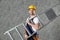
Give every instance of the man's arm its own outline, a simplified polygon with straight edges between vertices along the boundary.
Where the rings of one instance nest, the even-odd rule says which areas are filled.
[[[40,24],[38,18],[34,18],[33,22],[34,20],[34,24],[30,23],[29,20],[26,21],[27,23],[37,30],[38,29],[39,29]]]
[[[28,24],[35,28],[36,30],[39,29],[39,23],[37,23],[33,24],[29,22]]]

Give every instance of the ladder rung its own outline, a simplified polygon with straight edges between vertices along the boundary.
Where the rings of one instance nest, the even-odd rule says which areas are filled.
[[[12,28],[4,33],[5,35],[8,31],[9,32],[13,30],[17,27],[23,24],[23,23],[20,24]]]
[[[13,39],[10,33],[8,32],[6,33],[10,36],[11,40],[13,40]]]
[[[21,34],[19,32],[17,28],[15,28],[22,40],[23,40],[23,38]]]

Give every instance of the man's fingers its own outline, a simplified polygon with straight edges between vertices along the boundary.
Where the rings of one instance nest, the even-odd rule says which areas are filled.
[[[25,39],[29,38],[27,37],[29,36],[25,35]]]

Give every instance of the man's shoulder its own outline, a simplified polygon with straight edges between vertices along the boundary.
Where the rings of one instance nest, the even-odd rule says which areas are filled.
[[[35,17],[34,20],[39,20],[38,17]]]
[[[38,19],[37,15],[36,17],[35,15],[34,19]]]

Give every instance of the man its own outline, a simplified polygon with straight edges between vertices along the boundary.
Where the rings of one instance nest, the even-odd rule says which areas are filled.
[[[30,16],[27,18],[26,22],[29,25],[27,27],[31,27],[31,29],[28,29],[30,31],[30,33],[36,32],[32,37],[28,38],[29,35],[25,29],[25,39],[27,39],[27,40],[38,40],[39,37],[38,37],[38,35],[36,31],[39,29],[39,27],[40,26],[39,23],[40,23],[38,17],[37,17],[35,12],[36,11],[36,8],[35,5],[29,5],[29,7],[28,7],[28,12],[29,12]],[[30,25],[30,26],[29,26]],[[28,38],[28,39],[27,38]]]

